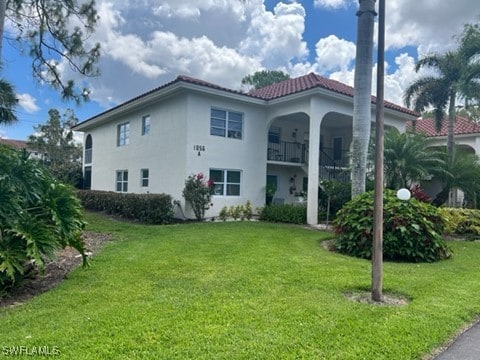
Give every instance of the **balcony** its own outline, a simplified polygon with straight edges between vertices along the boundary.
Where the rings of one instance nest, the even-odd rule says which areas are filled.
[[[346,182],[350,181],[349,162],[348,151],[340,149],[328,148],[321,148],[319,156],[319,163],[320,167],[319,171],[319,175],[321,179],[329,180],[333,179]],[[271,162],[281,163],[285,163],[285,165],[291,165],[293,164],[304,165],[308,164],[308,147],[304,144],[292,142],[281,142],[275,143],[269,142],[268,149],[267,160]]]
[[[269,142],[268,147],[267,161],[283,162],[304,164],[306,161],[306,145],[296,142],[285,142],[281,141],[276,143]]]

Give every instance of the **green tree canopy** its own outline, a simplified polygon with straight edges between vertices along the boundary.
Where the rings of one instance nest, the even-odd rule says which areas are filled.
[[[255,89],[259,89],[275,83],[290,79],[290,76],[282,71],[276,70],[262,70],[246,76],[241,80],[241,85],[250,85]]]
[[[15,93],[13,86],[9,83],[4,80],[0,80],[0,125],[7,125],[17,121],[18,120],[14,110],[18,103],[18,100]]]
[[[71,128],[74,124],[75,125],[78,121],[72,109],[68,109],[62,116],[57,109],[49,109],[49,118],[45,124],[39,125],[34,128],[36,132],[34,135],[30,135],[28,141],[30,146],[45,155],[41,160],[49,169],[54,177],[62,182],[76,185],[81,178],[81,163],[82,149],[80,145],[75,142]]]
[[[5,38],[15,45],[21,53],[29,54],[33,58],[32,66],[33,74],[40,82],[49,84],[54,88],[60,91],[63,99],[74,99],[77,103],[88,99],[89,89],[77,87],[73,79],[66,79],[62,77],[59,66],[61,61],[66,61],[72,70],[84,76],[94,76],[98,75],[97,63],[100,55],[100,47],[98,43],[91,46],[87,45],[87,40],[95,28],[98,18],[94,0],[83,1],[71,0],[7,0],[4,15],[0,10],[0,22],[2,26],[7,18],[13,30],[11,38],[6,37],[1,25],[0,30],[0,39]],[[5,6],[5,1],[0,2]]]

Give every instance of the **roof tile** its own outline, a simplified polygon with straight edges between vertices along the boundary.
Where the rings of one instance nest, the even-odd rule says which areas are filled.
[[[447,128],[448,122],[446,118],[442,122],[442,126],[439,132],[436,131],[435,124],[435,119],[431,118],[426,118],[424,119],[420,119],[415,121],[415,130],[423,133],[430,137],[434,137],[447,136],[448,132]],[[471,134],[480,133],[480,124],[461,116],[457,116],[454,128],[454,135]],[[412,129],[414,125],[412,121],[407,122],[407,128]]]

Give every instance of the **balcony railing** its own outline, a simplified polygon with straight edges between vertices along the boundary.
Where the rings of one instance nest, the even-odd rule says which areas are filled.
[[[304,144],[293,142],[282,142],[277,143],[269,143],[267,158],[268,160],[273,161],[285,162],[294,163],[305,163],[306,148]]]
[[[319,156],[319,166],[320,164],[319,175],[321,179],[334,179],[342,181],[349,181],[350,175],[348,168],[349,164],[348,151],[345,150],[339,151],[332,148],[321,148]],[[268,149],[267,160],[272,161],[288,163],[295,163],[306,164],[308,161],[308,149],[305,144],[290,142],[281,142],[277,143],[268,143]]]

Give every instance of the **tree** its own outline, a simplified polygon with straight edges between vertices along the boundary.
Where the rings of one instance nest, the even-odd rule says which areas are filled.
[[[21,152],[5,146],[0,146],[0,223],[0,296],[13,285],[21,280],[32,267],[42,270],[44,266],[44,258],[52,255],[56,249],[72,246],[81,253],[86,266],[86,258],[84,244],[80,236],[85,225],[81,205],[71,188],[58,182],[41,164],[29,158],[28,154],[25,150]]]
[[[375,0],[359,0],[359,5],[357,31],[357,40],[354,85],[354,103],[353,126],[352,157],[351,155],[352,169],[352,198],[365,191],[366,183],[366,169],[367,157],[371,128],[371,95],[372,73],[373,49],[373,37],[374,19],[376,15],[375,8]]]
[[[433,105],[437,131],[441,128],[445,112],[448,106],[447,148],[448,153],[453,157],[454,145],[454,126],[456,115],[456,99],[459,92],[463,68],[466,64],[459,52],[450,51],[443,55],[436,54],[427,56],[418,61],[415,68],[417,72],[423,67],[429,67],[437,70],[439,76],[428,76],[422,77],[413,82],[406,90],[404,94],[405,103],[409,107],[413,104],[414,110],[420,112]]]
[[[82,176],[81,163],[82,150],[80,145],[75,142],[71,128],[78,120],[73,111],[69,109],[61,116],[57,109],[49,109],[49,118],[46,123],[35,127],[36,135],[30,135],[28,141],[30,146],[44,155],[42,161],[48,168],[54,177],[60,181],[68,184],[77,185]]]
[[[480,53],[480,29],[478,24],[467,24],[461,37],[458,50],[448,52],[444,54],[435,54],[426,56],[418,61],[415,68],[417,72],[424,67],[431,68],[437,72],[437,76],[426,76],[418,79],[411,84],[404,93],[405,104],[409,107],[413,104],[414,110],[420,112],[433,105],[437,131],[441,128],[445,113],[448,112],[447,140],[447,151],[450,157],[453,158],[454,146],[454,127],[456,116],[456,104],[457,98],[464,98],[467,108],[469,100],[473,98],[478,102],[480,95],[480,86],[478,82],[480,78],[480,64],[478,60]]]
[[[262,70],[246,76],[241,80],[241,85],[250,85],[255,89],[259,89],[275,83],[290,79],[289,75],[281,71],[277,70]]]
[[[13,86],[9,83],[4,80],[0,80],[0,124],[8,125],[18,120],[16,115],[14,111],[15,106],[19,103],[15,93]]]
[[[390,128],[385,135],[384,158],[384,170],[386,187],[395,190],[405,187],[410,188],[413,183],[417,182],[430,175],[439,174],[441,169],[445,169],[445,163],[441,151],[431,146],[431,139],[422,134],[416,133],[401,133],[395,128]]]
[[[5,36],[3,29],[4,21],[8,19],[15,33],[12,43],[16,44],[21,52],[28,53],[33,59],[32,66],[33,74],[40,82],[49,84],[54,88],[60,91],[64,99],[73,99],[78,102],[88,99],[89,90],[85,88],[78,88],[73,80],[62,78],[59,66],[61,60],[66,61],[70,68],[84,76],[98,76],[97,64],[100,54],[100,45],[87,46],[86,41],[95,28],[98,18],[94,0],[83,1],[71,0],[56,1],[52,0],[5,0],[1,0],[0,5],[5,6],[5,13],[0,6],[0,40]]]
[[[458,148],[454,153],[452,158],[448,153],[443,152],[443,157],[445,165],[444,171],[439,172],[435,174],[435,178],[440,181],[442,188],[433,200],[432,204],[439,206],[443,205],[448,199],[449,194],[452,189],[460,189],[471,198],[475,198],[480,192],[480,184],[478,180],[480,177],[480,160],[478,156],[472,153],[468,153]]]

